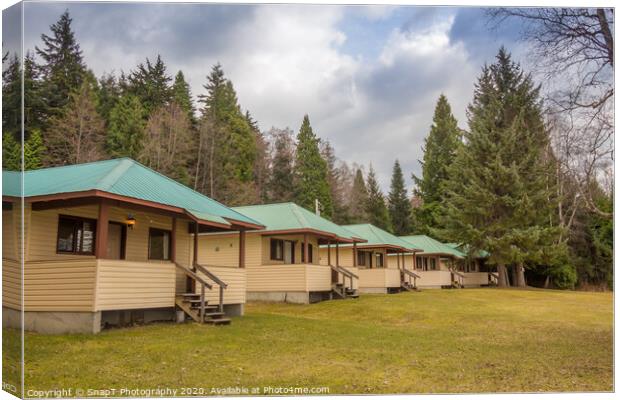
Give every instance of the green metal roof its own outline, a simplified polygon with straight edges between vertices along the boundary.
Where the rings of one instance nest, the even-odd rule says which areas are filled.
[[[410,236],[401,236],[400,238],[408,242],[414,247],[424,250],[419,254],[433,254],[446,255],[455,257],[460,258],[464,258],[465,254],[458,250],[431,237],[424,235],[414,235]]]
[[[34,170],[24,172],[24,197],[59,194],[97,190],[122,196],[176,207],[184,209],[198,219],[229,225],[228,219],[235,221],[257,225],[262,225],[248,217],[157,172],[152,170],[129,158],[120,158],[95,162]],[[21,193],[20,186],[20,172],[3,171],[3,195],[19,197]]]
[[[396,236],[380,228],[368,223],[363,224],[343,225],[344,228],[352,232],[352,234],[367,241],[363,246],[375,246],[380,247],[395,246],[410,251],[419,251],[416,247]]]
[[[460,245],[457,243],[447,243],[445,244],[456,249],[466,254],[469,252],[469,246],[467,245]],[[478,250],[474,256],[476,258],[488,258],[490,255],[490,253],[484,250]]]
[[[233,209],[257,221],[265,226],[265,231],[311,230],[323,232],[332,235],[334,235],[341,239],[361,241],[353,233],[334,223],[292,202],[282,203],[234,207]]]

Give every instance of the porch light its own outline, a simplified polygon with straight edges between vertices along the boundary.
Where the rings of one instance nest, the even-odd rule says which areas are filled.
[[[125,222],[127,226],[132,230],[136,222],[136,219],[132,216],[134,215],[129,214]]]

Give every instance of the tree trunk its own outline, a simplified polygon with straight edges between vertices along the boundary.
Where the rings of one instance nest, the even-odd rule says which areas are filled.
[[[517,270],[516,265],[513,264],[510,268],[511,276],[510,283],[511,281],[511,286],[516,286],[517,282]]]
[[[504,264],[500,264],[497,266],[498,278],[498,287],[508,287],[509,285],[507,278],[506,267]]]
[[[545,280],[544,286],[542,286],[546,289],[549,288],[550,282],[550,277],[548,274]]]
[[[515,272],[516,270],[515,276],[516,274],[515,286],[523,288],[526,287],[526,284],[524,272],[524,267],[522,263],[518,263],[520,264],[515,265]]]

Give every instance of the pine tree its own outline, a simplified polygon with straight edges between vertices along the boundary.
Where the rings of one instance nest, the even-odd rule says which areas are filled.
[[[442,94],[437,101],[430,133],[425,140],[423,161],[421,161],[422,169],[422,177],[413,176],[416,187],[414,193],[422,202],[421,206],[415,209],[414,217],[417,232],[429,234],[431,228],[440,228],[438,214],[439,204],[442,200],[442,185],[448,178],[448,169],[455,157],[456,151],[461,141],[461,133],[457,125],[457,121],[452,114],[447,98]]]
[[[271,176],[268,184],[269,202],[287,202],[294,201],[294,162],[295,152],[293,136],[293,132],[289,129],[279,130],[272,127],[270,134],[273,138],[273,153],[271,165]]]
[[[46,149],[43,143],[43,141],[39,130],[35,129],[36,130],[32,130],[28,138],[25,142],[24,147],[24,170],[31,170],[38,169],[43,167],[43,159],[46,153]]]
[[[64,108],[71,100],[71,93],[78,91],[82,84],[86,70],[81,51],[71,27],[72,20],[67,9],[55,24],[50,25],[51,35],[41,34],[44,46],[43,50],[36,46],[36,52],[43,61],[42,69],[43,81],[42,96],[46,105],[45,116],[56,116],[62,113]]]
[[[16,140],[14,136],[11,132],[5,131],[2,135],[2,166],[3,170],[18,171],[22,171],[21,152],[21,144]]]
[[[399,235],[411,234],[411,204],[406,192],[405,183],[401,167],[399,161],[396,159],[393,169],[390,191],[388,195],[388,206],[390,219],[394,234]]]
[[[138,65],[130,74],[127,79],[127,92],[132,94],[138,98],[140,102],[144,112],[143,116],[146,121],[154,110],[160,107],[167,105],[172,99],[173,93],[170,84],[172,78],[167,74],[166,67],[160,55],[158,55],[154,63],[147,58],[145,62]]]
[[[472,251],[484,249],[490,252],[489,264],[498,266],[500,287],[508,284],[507,265],[515,265],[515,285],[525,286],[523,267],[525,263],[539,264],[548,261],[556,252],[553,243],[558,231],[549,224],[554,189],[549,186],[548,167],[545,157],[548,141],[542,120],[538,95],[539,89],[535,87],[529,75],[525,75],[519,66],[511,61],[509,54],[502,48],[499,52],[496,63],[484,67],[476,86],[473,103],[468,108],[470,132],[465,134],[465,144],[457,150],[457,155],[449,170],[449,178],[446,182],[446,196],[442,207],[440,220],[445,228],[435,231],[452,241],[469,244]]]
[[[19,60],[16,54],[9,59],[6,68],[3,69],[2,78],[2,117],[3,141],[10,143],[4,136],[8,133],[12,134],[14,143],[21,140],[22,107],[21,103],[22,99],[22,88],[21,69]]]
[[[386,205],[385,200],[380,188],[372,165],[370,165],[369,172],[367,178],[366,186],[368,191],[368,199],[366,205],[366,213],[368,218],[367,222],[387,231],[392,231],[388,209]]]
[[[232,205],[253,203],[257,201],[257,192],[254,182],[254,170],[257,153],[255,136],[238,103],[236,93],[231,82],[225,78],[221,67],[218,63],[212,69],[205,87],[207,94],[198,97],[204,106],[201,112],[201,122],[198,152],[196,156],[195,179],[197,189],[222,202]]]
[[[88,162],[101,159],[104,154],[103,145],[105,138],[104,122],[96,110],[96,93],[90,80],[82,83],[81,87],[70,95],[70,101],[64,108],[61,114],[52,118],[49,123],[49,127],[43,139],[47,149],[46,166],[56,166]]]
[[[321,215],[327,218],[332,218],[333,207],[329,188],[328,177],[327,164],[321,156],[319,148],[319,140],[315,135],[310,124],[308,115],[305,115],[297,137],[297,145],[294,169],[295,177],[295,202],[306,209],[314,211],[318,200],[321,207]]]
[[[254,120],[249,111],[246,110],[245,118],[255,138],[256,156],[254,164],[254,171],[253,175],[254,185],[256,189],[256,197],[258,202],[263,203],[267,202],[268,198],[269,163],[269,145],[264,135],[261,131],[256,120]]]
[[[139,99],[135,96],[130,94],[126,94],[121,97],[110,113],[110,118],[106,141],[107,152],[114,157],[128,157],[136,159],[140,154],[144,145],[144,131],[145,123],[143,119],[144,111]]]
[[[183,72],[179,70],[174,78],[174,82],[171,89],[172,93],[172,101],[179,105],[187,114],[189,120],[192,126],[196,126],[195,108],[193,103],[189,84],[186,81]]]
[[[368,193],[361,168],[357,168],[354,180],[349,203],[350,223],[363,223],[368,222],[368,216],[366,210],[368,202]]]
[[[333,206],[333,222],[340,224],[347,224],[350,220],[348,198],[348,192],[350,192],[351,183],[347,181],[347,166],[343,164],[337,165],[338,161],[334,150],[329,141],[321,141],[321,154],[327,165],[329,188]]]
[[[122,94],[122,89],[116,77],[112,74],[108,74],[102,76],[99,80],[99,88],[97,96],[98,97],[97,108],[98,112],[106,122],[106,127],[109,126],[110,115],[112,110],[118,102]]]

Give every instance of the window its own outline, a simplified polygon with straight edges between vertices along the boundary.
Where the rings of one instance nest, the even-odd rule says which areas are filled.
[[[375,260],[376,260],[375,264],[377,268],[380,268],[384,267],[384,257],[383,253],[376,253],[375,256]]]
[[[357,256],[357,262],[358,266],[366,266],[366,252],[360,251],[358,251]]]
[[[149,241],[148,258],[152,260],[170,260],[171,236],[171,232],[167,230],[158,229],[154,228],[149,228]]]
[[[271,239],[270,242],[270,259],[273,260],[283,261],[284,259],[284,242],[283,240],[275,239]]]
[[[313,263],[313,248],[312,244],[308,244],[308,259],[305,259],[304,255],[305,251],[303,243],[301,246],[301,256],[303,261],[304,259],[306,263]]]
[[[436,270],[436,261],[438,261],[434,258],[431,258],[430,261],[430,270]]]
[[[96,220],[70,216],[63,216],[59,216],[57,240],[57,253],[93,255],[95,248],[95,240]]]
[[[424,259],[420,256],[416,256],[416,269],[423,269],[422,259]]]

